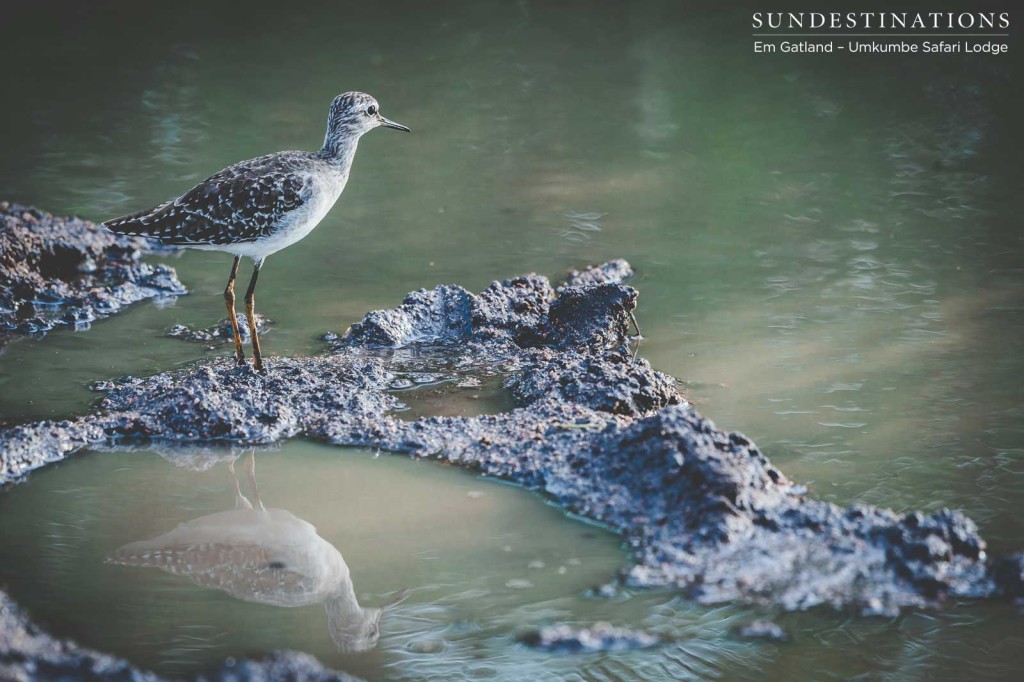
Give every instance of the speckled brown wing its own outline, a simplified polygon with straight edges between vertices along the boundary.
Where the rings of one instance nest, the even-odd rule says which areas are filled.
[[[104,222],[104,226],[116,233],[149,237],[171,245],[220,245],[251,242],[271,236],[290,212],[300,208],[312,196],[312,178],[300,152],[284,152],[242,162],[225,169],[200,183],[180,197],[152,209],[127,215]]]

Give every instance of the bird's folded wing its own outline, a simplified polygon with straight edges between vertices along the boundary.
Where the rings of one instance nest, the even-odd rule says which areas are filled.
[[[312,195],[312,180],[310,176],[287,164],[263,157],[228,168],[200,183],[180,197],[152,209],[131,214],[105,222],[104,226],[116,233],[153,237],[169,244],[183,245],[196,244],[225,244],[255,241],[270,234],[285,220],[288,213],[302,207]]]

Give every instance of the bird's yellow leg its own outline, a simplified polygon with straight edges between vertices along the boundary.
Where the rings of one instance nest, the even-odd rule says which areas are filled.
[[[256,501],[256,508],[259,510],[265,510],[265,507],[262,501],[259,493],[255,470],[255,459],[254,455],[255,451],[254,448],[250,451],[247,463],[247,472],[251,493],[254,497]]]
[[[239,366],[245,363],[245,357],[235,312],[235,302],[234,285],[240,260],[240,256],[235,256],[229,279],[224,292],[224,297],[227,311],[233,335],[235,350],[236,361]]]
[[[244,299],[247,319],[249,326],[252,343],[254,366],[255,370],[262,370],[263,366],[261,350],[254,312],[254,294],[260,269],[262,265],[262,259],[255,261],[255,265],[251,279]]]

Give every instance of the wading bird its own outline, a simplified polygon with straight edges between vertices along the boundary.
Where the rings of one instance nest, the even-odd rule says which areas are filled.
[[[323,148],[315,152],[293,151],[280,152],[237,163],[203,181],[181,196],[153,208],[106,221],[102,224],[114,233],[147,237],[169,245],[229,252],[234,258],[224,297],[234,337],[236,360],[240,366],[246,363],[235,312],[234,285],[240,257],[252,257],[254,268],[244,301],[252,344],[254,366],[258,371],[264,367],[254,317],[254,294],[260,269],[268,256],[298,241],[311,232],[329,211],[345,188],[360,137],[374,128],[386,127],[409,132],[409,128],[380,116],[378,102],[369,95],[357,91],[338,95],[331,103]]]

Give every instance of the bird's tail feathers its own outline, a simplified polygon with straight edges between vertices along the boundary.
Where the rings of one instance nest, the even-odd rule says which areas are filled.
[[[157,219],[164,210],[171,202],[167,202],[156,207],[123,215],[103,222],[102,226],[111,232],[122,235],[133,236],[153,236],[159,231],[159,225]]]

